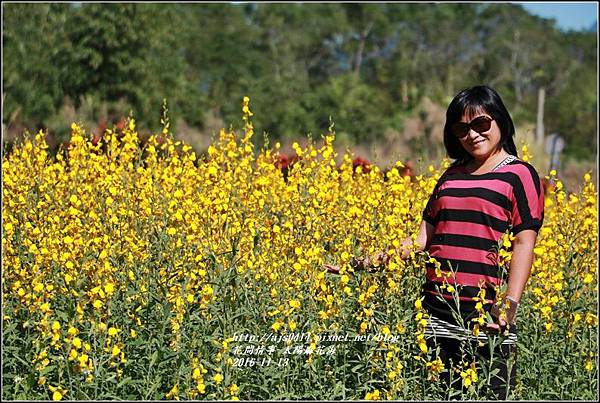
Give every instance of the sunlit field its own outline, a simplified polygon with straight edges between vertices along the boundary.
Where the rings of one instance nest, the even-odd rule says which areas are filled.
[[[353,272],[348,263],[352,257],[394,249],[405,236],[415,236],[430,193],[450,160],[444,160],[415,176],[401,176],[401,161],[384,173],[376,164],[353,169],[353,155],[344,155],[342,164],[337,163],[333,130],[302,148],[296,144],[297,161],[283,175],[277,144],[258,150],[253,144],[252,115],[247,98],[243,104],[243,133],[222,131],[202,158],[170,133],[167,116],[163,117],[163,130],[142,144],[133,119],[122,129],[107,130],[98,142],[74,122],[70,142],[54,157],[49,154],[43,132],[25,138],[3,157],[2,221],[3,399],[201,399],[368,399],[433,400],[448,395],[458,399],[486,399],[487,368],[466,361],[458,368],[445,368],[423,341],[427,317],[420,304],[420,288],[425,276],[426,253],[413,253],[404,261],[395,255],[384,270]],[[568,195],[552,171],[546,179],[555,184],[547,189],[544,224],[537,239],[532,272],[519,312],[518,385],[508,396],[517,399],[595,399],[597,395],[597,256],[598,252],[597,191],[588,173],[584,178],[585,186]],[[442,371],[459,371],[463,384],[449,392],[439,380]],[[511,236],[507,232],[499,245],[502,265],[509,265]],[[341,264],[341,275],[326,273],[323,263]],[[520,144],[520,157],[535,165],[535,156]]]

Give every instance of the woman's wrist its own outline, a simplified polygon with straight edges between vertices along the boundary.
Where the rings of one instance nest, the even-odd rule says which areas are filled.
[[[520,303],[513,297],[509,296],[505,296],[502,300],[497,302],[493,305],[490,313],[497,318],[505,321],[509,324],[515,324],[518,310]]]

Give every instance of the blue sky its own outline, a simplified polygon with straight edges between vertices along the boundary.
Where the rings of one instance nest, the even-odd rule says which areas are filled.
[[[589,29],[595,21],[597,23],[598,8],[598,4],[594,2],[514,2],[521,5],[532,14],[547,18],[555,18],[558,28],[565,30],[572,29],[576,30]]]

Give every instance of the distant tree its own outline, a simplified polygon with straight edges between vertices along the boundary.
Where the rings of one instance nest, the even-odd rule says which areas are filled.
[[[115,3],[3,4],[3,87],[4,125],[15,121],[32,128],[62,121],[67,98],[78,108],[77,113],[84,114],[91,110],[91,120],[102,114],[127,114],[130,108],[142,127],[157,128],[163,99],[167,98],[173,123],[181,116],[188,124],[203,129],[217,125],[240,127],[240,103],[244,95],[250,95],[256,133],[268,132],[271,137],[294,137],[326,131],[332,116],[338,133],[358,142],[375,140],[388,128],[401,130],[406,118],[418,115],[424,97],[445,106],[460,88],[485,83],[498,89],[517,122],[537,122],[541,133],[559,132],[566,141],[565,153],[584,158],[594,157],[589,138],[596,132],[597,39],[594,32],[559,32],[554,21],[530,15],[521,5],[492,3],[461,4],[371,3],[324,4],[296,3],[283,4],[173,3]]]
[[[42,128],[45,122],[62,104],[64,91],[59,67],[56,62],[57,54],[61,52],[67,41],[64,30],[70,9],[69,4],[3,4],[3,33],[2,37],[3,51],[3,118],[5,123],[15,119],[35,128]]]
[[[597,115],[598,111],[597,94],[598,83],[597,68],[597,34],[590,32],[570,32],[562,35],[562,43],[565,50],[562,58],[570,63],[557,82],[554,95],[547,100],[547,124],[548,132],[558,132],[565,140],[565,155],[578,159],[592,159],[596,157],[598,147],[597,138],[598,128]]]
[[[67,24],[66,30],[69,46],[62,49],[57,58],[65,95],[73,99],[77,107],[83,95],[87,94],[110,103],[123,99],[131,103],[135,117],[144,122],[155,122],[154,127],[158,126],[163,97],[169,99],[172,111],[177,111],[178,103],[185,102],[184,59],[178,43],[171,26],[172,8],[154,4],[97,4],[85,3],[73,9]]]
[[[385,98],[380,92],[364,83],[355,76],[353,71],[334,78],[316,94],[321,110],[318,116],[321,127],[328,122],[329,116],[333,116],[336,126],[336,132],[345,134],[359,142],[367,143],[377,140],[382,137],[385,127],[385,123],[378,111],[384,107]]]

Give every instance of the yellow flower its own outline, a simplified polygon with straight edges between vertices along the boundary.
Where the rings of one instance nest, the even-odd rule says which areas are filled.
[[[77,350],[75,349],[71,349],[69,353],[68,359],[71,361],[77,358]]]
[[[108,294],[112,294],[114,291],[114,284],[110,283],[107,283],[104,287],[105,292]]]
[[[466,369],[465,371],[461,371],[460,375],[463,379],[464,387],[468,387],[472,384],[476,383],[478,381],[478,377],[474,367],[472,364],[471,368]]]
[[[55,401],[60,400],[66,395],[67,391],[61,387],[54,387],[51,385],[49,385],[49,388],[52,393],[52,399]]]
[[[429,379],[438,379],[439,375],[443,370],[444,372],[445,366],[444,364],[439,357],[436,360],[430,361],[426,363],[426,367],[429,373]]]
[[[78,360],[81,366],[85,366],[88,363],[89,357],[87,354],[81,354],[78,358]]]
[[[212,379],[214,380],[216,384],[220,384],[223,380],[223,378],[222,374],[218,373],[215,375],[214,375]]]
[[[235,384],[231,384],[229,388],[229,392],[232,394],[236,394],[237,393],[239,389],[237,385]]]
[[[348,275],[347,274],[343,274],[341,277],[341,280],[340,280],[342,284],[346,284],[348,283],[350,279]]]
[[[367,400],[380,400],[380,394],[379,390],[376,390],[372,392],[367,392],[364,399]]]
[[[215,323],[218,306],[229,296],[234,304],[257,301],[256,309],[270,319],[264,332],[294,332],[303,326],[316,332],[341,331],[344,323],[353,323],[362,336],[371,329],[385,335],[400,334],[415,344],[413,352],[393,350],[401,344],[389,343],[377,366],[388,384],[369,391],[368,398],[398,396],[401,389],[410,388],[396,364],[416,355],[431,380],[442,365],[426,354],[428,350],[424,335],[428,319],[421,297],[411,299],[413,314],[415,334],[406,334],[408,328],[381,302],[413,292],[400,288],[416,275],[422,262],[434,263],[438,274],[452,274],[433,257],[413,251],[407,261],[391,252],[419,225],[421,209],[451,161],[424,161],[421,174],[409,177],[399,173],[405,165],[399,162],[384,177],[375,162],[361,174],[354,171],[352,152],[345,153],[338,164],[333,136],[324,136],[322,148],[310,141],[292,144],[297,156],[283,173],[284,152],[253,147],[250,98],[243,98],[243,133],[221,130],[202,159],[194,157],[191,145],[173,139],[164,115],[161,132],[141,142],[132,122],[103,132],[100,139],[90,141],[82,128],[73,124],[70,143],[58,154],[50,153],[42,135],[17,143],[3,158],[3,269],[5,320],[42,343],[34,349],[48,352],[31,363],[38,379],[51,364],[60,372],[75,370],[80,381],[94,383],[92,358],[99,352],[84,340],[106,335],[104,347],[116,375],[125,370],[125,350],[135,354],[137,335],[155,328],[152,306],[157,299],[170,309],[166,344],[174,350],[186,348],[184,329],[187,320]],[[532,315],[542,317],[542,329],[563,331],[575,345],[589,345],[598,319],[593,307],[597,291],[597,193],[591,170],[583,176],[583,189],[568,193],[554,173],[546,178],[558,187],[544,194],[545,219],[536,241],[529,284],[523,294]],[[196,379],[185,387],[185,397],[194,400],[209,393],[233,394],[235,387],[215,388],[215,382],[197,362],[189,371]],[[354,272],[347,264],[352,255],[370,256],[389,247],[392,258],[386,270],[376,275]],[[498,261],[503,270],[508,270],[515,236],[508,233],[499,236]],[[477,295],[474,334],[483,333],[486,299],[483,290]],[[342,271],[339,276],[328,276],[322,266],[336,256]],[[225,341],[215,356],[217,362],[234,367]],[[122,313],[128,336],[122,338],[113,315]],[[463,367],[465,384],[474,384],[474,375]],[[222,273],[233,276],[231,284],[215,281]],[[233,283],[243,286],[243,292],[226,292]],[[70,396],[56,387],[46,397],[59,393],[63,400]],[[582,370],[590,360],[596,369],[595,356],[581,359]],[[72,360],[49,360],[62,352]],[[524,147],[524,159],[534,161],[529,148]],[[453,283],[444,289],[455,292],[459,287]],[[307,359],[319,359],[318,354],[307,354]],[[179,398],[176,387],[170,397]]]
[[[165,395],[166,399],[172,399],[179,400],[179,397],[178,392],[179,394],[178,387],[178,383],[172,387],[172,389]]]
[[[593,364],[594,363],[590,360],[589,359],[586,363],[585,368],[588,372],[592,372],[594,367]]]

